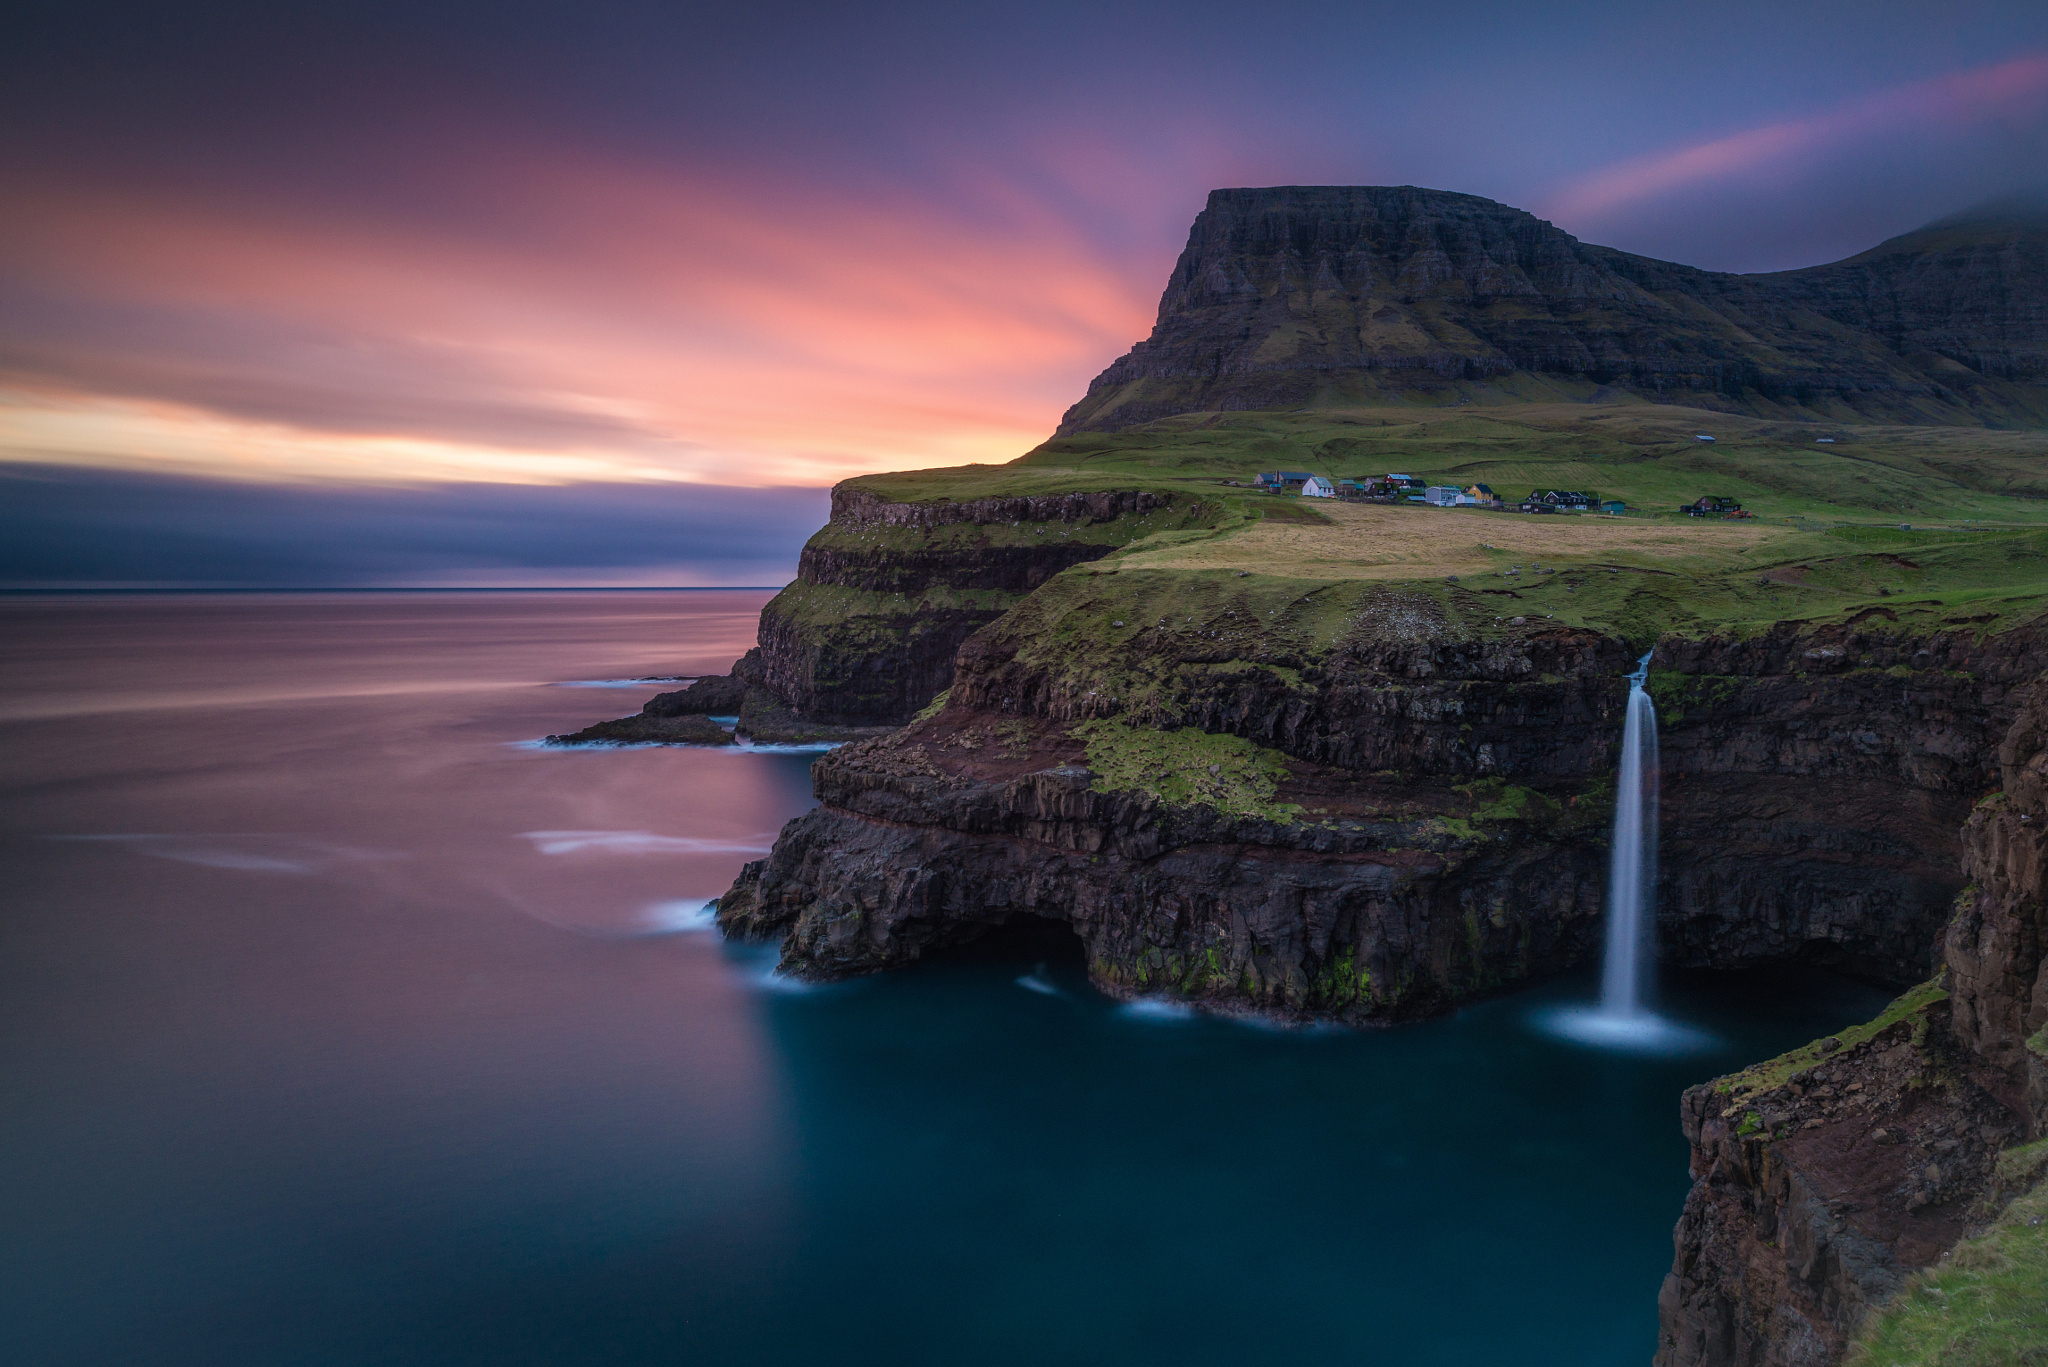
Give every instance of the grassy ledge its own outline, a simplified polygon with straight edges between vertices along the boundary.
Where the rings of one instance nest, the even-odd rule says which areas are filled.
[[[2043,1164],[2048,1162],[2048,1139],[2001,1155],[2000,1170],[2032,1168],[2035,1180],[2030,1190],[2013,1201],[1986,1233],[1960,1243],[1938,1266],[1914,1275],[1886,1307],[1863,1326],[1846,1359],[1848,1367],[2004,1367],[2048,1363],[2048,1184],[2039,1180]]]
[[[1273,801],[1279,784],[1287,775],[1285,756],[1241,738],[1191,729],[1157,730],[1101,718],[1071,726],[1071,734],[1085,741],[1088,766],[1095,772],[1095,792],[1139,791],[1178,806],[1205,806],[1230,815],[1284,822],[1293,820],[1302,808]]]
[[[1921,1028],[1917,1019],[1950,996],[1938,977],[1909,989],[1871,1021],[1846,1028],[1834,1035],[1812,1042],[1774,1058],[1753,1065],[1716,1082],[1715,1089],[1737,1107],[1751,1098],[1785,1085],[1794,1075],[1821,1062],[1831,1056],[1869,1041],[1899,1022],[1916,1019],[1916,1031]]]

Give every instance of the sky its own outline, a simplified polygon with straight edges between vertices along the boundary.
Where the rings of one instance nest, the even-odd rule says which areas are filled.
[[[1586,240],[1718,270],[1777,270],[1833,260],[1981,201],[2040,190],[2048,164],[2048,6],[2035,3],[1403,4],[726,4],[488,3],[100,4],[73,0],[16,8],[0,58],[0,525],[44,550],[0,558],[0,583],[609,582],[781,583],[825,508],[819,489],[858,473],[1011,459],[1044,439],[1092,376],[1144,335],[1190,222],[1213,187],[1293,183],[1416,184],[1480,194],[1529,209]],[[603,536],[630,509],[663,511],[673,537]]]

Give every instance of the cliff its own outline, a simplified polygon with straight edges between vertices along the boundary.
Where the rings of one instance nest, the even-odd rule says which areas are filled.
[[[722,903],[721,923],[739,935],[782,938],[785,970],[822,978],[903,964],[1024,915],[1065,923],[1084,941],[1095,979],[1110,991],[1173,993],[1220,1008],[1368,1022],[1406,1018],[1585,961],[1597,942],[1613,760],[1631,645],[1614,635],[1543,621],[1487,632],[1434,597],[1374,584],[1324,589],[1310,614],[1293,583],[1231,580],[1197,597],[1170,577],[1124,572],[1062,576],[963,646],[945,704],[896,734],[835,752],[813,771],[821,807],[793,825]],[[1724,967],[1793,960],[1825,963],[1897,983],[1923,977],[1959,886],[1956,831],[1994,773],[1998,738],[2048,654],[2032,633],[1907,635],[1837,626],[1659,641],[1653,666],[1666,717],[1667,790],[1662,939],[1666,961]],[[1331,641],[1321,623],[1349,624]]]
[[[2048,769],[2048,533],[2034,530],[2048,437],[1984,426],[2048,422],[2043,224],[2011,213],[1950,220],[1830,266],[1760,277],[1708,273],[1593,246],[1491,201],[1409,187],[1217,191],[1167,286],[1154,335],[1101,375],[1052,441],[1014,463],[848,480],[735,671],[583,734],[594,739],[707,737],[736,698],[742,735],[849,742],[814,765],[817,808],[792,823],[717,905],[726,934],[779,942],[783,971],[819,979],[882,971],[1015,926],[1074,937],[1104,991],[1185,999],[1217,1011],[1384,1026],[1584,963],[1597,951],[1626,667],[1647,648],[1662,726],[1664,798],[1658,935],[1664,962],[1712,968],[1807,962],[1911,988],[1881,1019],[1686,1094],[1694,1178],[1660,1308],[1665,1367],[1828,1363],[1899,1320],[1902,1295],[2021,1188],[2014,1143],[2044,1126],[2048,1081],[2041,834]],[[1254,471],[1344,461],[1338,470],[1599,489],[1638,512],[1627,518],[1541,518],[1279,499],[1243,488]],[[1746,499],[1756,517],[1737,526],[1640,516],[1709,493]]]
[[[1661,1306],[1661,1359],[1669,1365],[1832,1363],[2011,1195],[1999,1177],[2048,1096],[2041,1028],[2038,813],[1981,796],[1996,784],[2038,806],[2043,724],[2032,702],[2048,665],[2030,535],[1915,534],[1911,557],[1844,535],[1762,530],[1716,562],[1696,537],[1683,562],[1545,531],[1557,558],[1525,565],[1493,542],[1447,546],[1453,514],[1393,512],[1364,521],[1269,502],[1246,521],[1222,494],[1197,519],[1160,502],[1099,507],[1143,534],[1099,555],[1046,544],[1070,562],[959,643],[947,691],[899,730],[833,751],[813,768],[819,808],[792,823],[718,904],[729,935],[779,941],[784,972],[823,979],[886,970],[1018,925],[1064,928],[1106,992],[1191,1000],[1213,1011],[1388,1026],[1588,962],[1598,949],[1623,671],[1648,643],[1663,733],[1664,837],[1658,932],[1664,961],[1709,968],[1810,962],[1905,986],[1944,970],[1877,1021],[1686,1095],[1695,1176]],[[850,499],[814,572],[889,587],[899,558],[961,528],[993,525],[1030,548],[1067,527],[1046,504],[957,501]],[[1434,556],[1465,556],[1443,579],[1380,578],[1336,557],[1400,529],[1386,518],[1419,518],[1425,541],[1393,554],[1408,576]],[[952,575],[985,571],[966,553],[944,564]]]
[[[2048,415],[2048,221],[2035,211],[1963,218],[1903,236],[1843,262],[1792,272],[1745,276],[1706,271],[1584,243],[1533,215],[1480,197],[1414,187],[1294,186],[1213,191],[1165,288],[1152,334],[1100,374],[1062,420],[1060,434],[1121,429],[1182,412],[1280,409],[1407,400],[1431,403],[1628,396],[1747,412],[1943,423],[2040,425]]]
[[[854,725],[902,723],[949,685],[955,653],[962,642],[1064,568],[1103,557],[1134,539],[1200,517],[1199,501],[1143,490],[1095,491],[935,502],[894,502],[849,482],[834,488],[831,521],[803,548],[797,579],[764,608],[759,629],[763,683],[800,714],[816,721]]]
[[[1968,1235],[1994,1218],[2006,1201],[2038,1184],[2042,1164],[2014,1146],[2048,1133],[2048,898],[2042,857],[2048,820],[2048,690],[2036,683],[2000,741],[2001,790],[1975,806],[1964,829],[1960,864],[1968,879],[1942,941],[1942,975],[1910,993],[1873,1023],[1687,1092],[1681,1105],[1695,1181],[1677,1229],[1675,1263],[1662,1291],[1659,1367],[1785,1367],[1834,1361],[1860,1339],[1870,1361],[1899,1361],[1900,1320],[1935,1318],[1951,1354],[1975,1337],[2002,1338],[2010,1310],[1987,1316],[1902,1296]],[[1948,1279],[1964,1283],[1986,1266],[1996,1266],[2039,1290],[2048,1290],[2048,1249],[2036,1240],[1994,1263],[1966,1263]],[[1969,1355],[1969,1361],[2023,1360]]]

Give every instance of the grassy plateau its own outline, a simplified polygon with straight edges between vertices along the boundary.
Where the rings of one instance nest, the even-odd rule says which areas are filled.
[[[2036,617],[2048,599],[2048,432],[1795,423],[1651,405],[1533,404],[1511,409],[1353,409],[1184,415],[1121,432],[1054,439],[1012,463],[864,477],[859,483],[891,500],[913,501],[1140,487],[1179,494],[1174,511],[1091,530],[1022,526],[989,533],[1019,542],[1083,536],[1117,545],[1117,554],[1068,574],[1153,572],[1201,605],[1254,576],[1283,599],[1326,588],[1402,585],[1435,598],[1462,629],[1484,634],[1540,621],[1589,626],[1641,639],[1664,630],[1745,631],[1788,620],[1882,619],[1901,628],[2001,630]],[[1482,482],[1510,500],[1547,487],[1579,490],[1626,502],[1631,513],[1542,516],[1471,508],[1354,504],[1270,494],[1245,487],[1260,470],[1297,469],[1343,478],[1397,472],[1461,486]],[[1752,518],[1728,522],[1682,516],[1677,508],[1705,494],[1737,498]]]

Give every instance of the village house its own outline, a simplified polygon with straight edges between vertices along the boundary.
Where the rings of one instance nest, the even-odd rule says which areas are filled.
[[[1433,506],[1454,506],[1458,501],[1463,491],[1456,486],[1441,485],[1427,487],[1424,492],[1424,501]]]
[[[1750,516],[1742,512],[1740,502],[1732,498],[1719,496],[1704,496],[1684,506],[1679,510],[1691,517],[1745,517]]]
[[[1527,501],[1544,504],[1554,509],[1586,509],[1595,505],[1597,499],[1587,492],[1550,489],[1552,490],[1533,490]]]
[[[1309,472],[1261,472],[1256,478],[1254,486],[1272,492],[1282,492],[1289,489],[1299,489],[1313,477]]]
[[[1601,511],[1608,514],[1618,516],[1627,514],[1627,506],[1623,500],[1607,500],[1601,504]]]
[[[1305,497],[1328,498],[1336,497],[1336,487],[1326,476],[1312,475],[1301,485],[1300,494]]]

